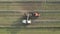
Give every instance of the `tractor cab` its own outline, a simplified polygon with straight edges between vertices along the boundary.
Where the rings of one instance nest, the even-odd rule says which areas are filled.
[[[37,12],[34,12],[32,15],[35,17],[39,17],[41,15]]]

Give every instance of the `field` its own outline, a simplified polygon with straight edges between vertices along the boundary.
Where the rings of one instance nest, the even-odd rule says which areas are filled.
[[[19,2],[0,2],[0,34],[60,34],[60,3],[58,2],[59,3],[54,3],[52,2],[53,3],[49,2],[36,2],[38,3],[34,2],[23,2],[25,3]],[[38,11],[41,15],[38,19],[34,20],[32,20],[32,24],[30,25],[23,25],[21,22],[21,21],[23,17],[21,17],[25,14],[23,13],[30,12],[31,11]]]
[[[0,28],[1,32],[0,30],[0,34],[60,34],[60,29],[58,28],[59,29],[51,28],[41,28],[35,29],[31,28],[33,29],[25,28],[21,29],[23,28]]]

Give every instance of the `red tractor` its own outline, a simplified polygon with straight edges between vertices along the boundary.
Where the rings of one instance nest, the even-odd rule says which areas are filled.
[[[37,17],[41,16],[40,15],[38,12],[34,12],[33,14],[32,12],[32,16]]]

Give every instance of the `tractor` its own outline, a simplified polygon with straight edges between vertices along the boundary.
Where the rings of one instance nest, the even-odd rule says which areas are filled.
[[[22,21],[23,24],[31,24],[31,22],[32,24],[31,19],[35,19],[39,17],[41,15],[37,12],[27,12],[29,13],[24,13],[24,18],[23,16],[24,19]]]

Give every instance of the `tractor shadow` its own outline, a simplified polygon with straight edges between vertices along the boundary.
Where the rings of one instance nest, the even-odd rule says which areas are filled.
[[[10,26],[12,27],[7,27],[7,31],[8,31],[12,34],[18,34],[16,33],[20,32],[21,28],[22,29],[28,28],[26,26],[28,25],[22,24],[22,19],[24,18],[19,18],[17,21],[13,22],[14,23]]]

